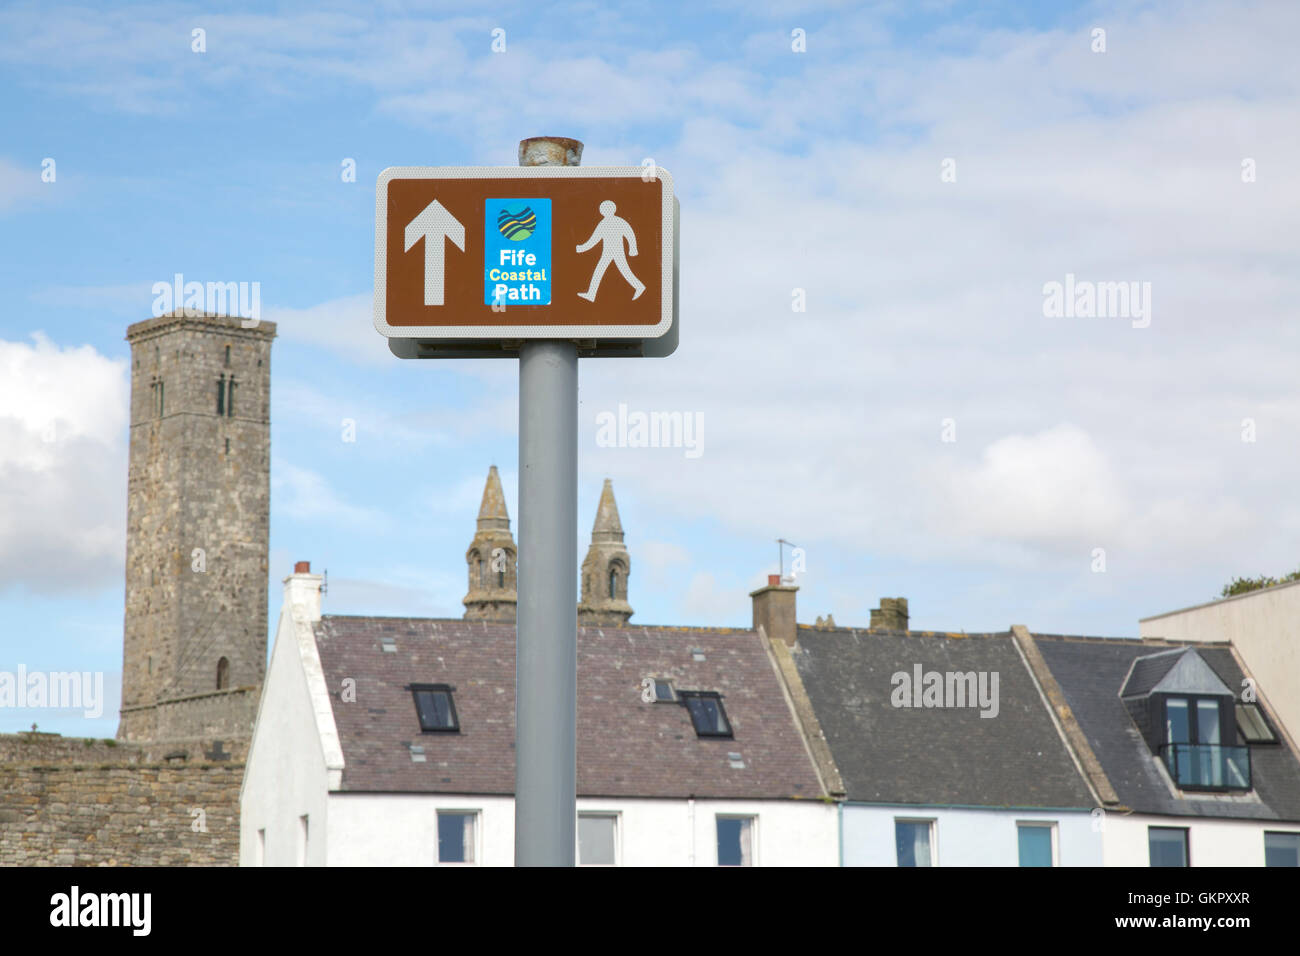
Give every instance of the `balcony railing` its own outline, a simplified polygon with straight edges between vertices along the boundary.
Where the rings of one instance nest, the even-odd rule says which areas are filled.
[[[1249,747],[1178,743],[1161,746],[1161,754],[1176,784],[1182,789],[1197,790],[1251,790],[1251,767]]]

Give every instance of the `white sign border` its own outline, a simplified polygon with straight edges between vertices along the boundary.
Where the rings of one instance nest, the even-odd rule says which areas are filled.
[[[675,320],[674,189],[671,172],[657,165],[653,167],[628,166],[584,167],[543,166],[528,167],[510,166],[387,167],[379,175],[376,186],[374,324],[378,332],[390,338],[422,339],[428,341],[554,339],[587,339],[641,341],[657,339],[669,332]],[[388,183],[395,179],[511,179],[644,178],[650,168],[662,184],[661,245],[661,320],[657,325],[427,326],[391,326],[386,319],[386,292]]]

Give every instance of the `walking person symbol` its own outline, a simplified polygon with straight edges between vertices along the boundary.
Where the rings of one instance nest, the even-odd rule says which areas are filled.
[[[626,238],[628,246],[627,255],[636,256],[637,251],[635,234],[626,220],[615,215],[616,204],[607,199],[598,205],[602,219],[586,242],[576,247],[577,253],[584,253],[593,247],[598,241],[602,243],[601,256],[597,264],[587,291],[578,293],[579,297],[594,302],[604,274],[610,264],[615,264],[622,275],[635,289],[633,301],[645,291],[645,287],[632,272],[627,262],[623,243]]]

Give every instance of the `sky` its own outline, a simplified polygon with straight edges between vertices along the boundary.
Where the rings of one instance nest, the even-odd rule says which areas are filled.
[[[1235,575],[1281,574],[1296,567],[1300,267],[1300,74],[1293,65],[1300,6],[1278,3],[699,3],[293,4],[5,4],[0,19],[0,671],[97,671],[106,675],[104,713],[0,708],[0,729],[113,736],[122,664],[129,324],[150,317],[159,280],[259,282],[263,317],[279,324],[273,351],[269,632],[294,560],[329,572],[325,613],[460,617],[467,585],[465,557],[489,465],[500,467],[512,520],[517,518],[517,362],[500,360],[400,361],[372,325],[375,180],[390,165],[514,165],[518,140],[546,133],[584,141],[583,165],[660,165],[671,171],[681,205],[680,348],[668,359],[583,359],[580,371],[579,562],[585,552],[603,478],[612,479],[631,557],[632,623],[749,626],[750,592],[778,570],[778,537],[802,548],[797,617],[864,626],[882,596],[908,597],[913,629],[1136,635],[1138,618],[1210,600]],[[623,405],[631,411],[691,413],[701,429],[699,449],[601,447],[596,418]],[[1127,308],[1052,308],[1052,285],[1132,291]]]

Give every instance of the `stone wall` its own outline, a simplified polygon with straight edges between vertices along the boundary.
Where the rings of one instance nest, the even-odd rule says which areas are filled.
[[[47,865],[94,865],[221,866],[238,864],[239,794],[244,768],[243,763],[208,761],[201,746],[190,749],[188,759],[163,762],[145,747],[47,734],[0,735],[0,866]],[[231,741],[242,757],[247,741]]]
[[[260,686],[249,686],[187,696],[137,708],[122,707],[122,724],[130,724],[134,736],[130,743],[141,743],[198,737],[207,738],[251,738],[261,690]]]

